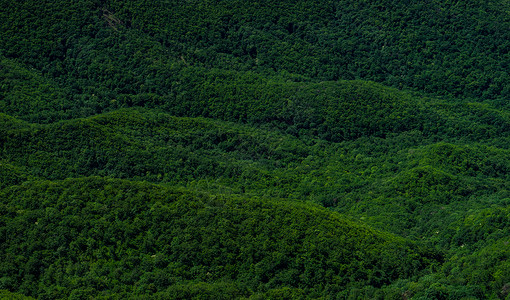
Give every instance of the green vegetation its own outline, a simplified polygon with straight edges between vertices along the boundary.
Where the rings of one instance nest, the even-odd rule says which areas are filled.
[[[216,283],[211,293],[223,293],[224,287],[231,296],[243,296],[286,287],[297,289],[306,294],[341,293],[347,287],[380,287],[398,278],[415,275],[440,257],[438,253],[418,247],[412,242],[368,228],[319,207],[283,201],[264,201],[246,198],[215,196],[144,183],[90,177],[76,180],[30,182],[4,190],[2,194],[3,206],[2,249],[1,255],[5,258],[2,273],[7,288],[46,298],[71,297],[75,294],[99,296],[131,294],[136,295],[154,294],[158,296],[171,295],[175,289],[187,289],[199,282]],[[50,282],[56,284],[47,287],[39,283]],[[170,286],[177,283],[184,286],[179,288]]]
[[[44,1],[1,1],[0,20],[0,299],[90,299],[502,299],[510,298],[510,166],[509,53],[510,6],[504,1],[416,1],[410,4],[396,1],[261,1],[257,2],[201,0],[193,1]]]

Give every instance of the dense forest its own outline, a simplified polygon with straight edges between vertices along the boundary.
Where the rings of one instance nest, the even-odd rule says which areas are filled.
[[[290,1],[188,0],[84,0],[0,1],[0,298],[15,299],[510,299],[510,31],[510,5],[504,0],[479,1],[307,0]]]

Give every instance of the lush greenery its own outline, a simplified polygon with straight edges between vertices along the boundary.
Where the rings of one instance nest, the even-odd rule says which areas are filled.
[[[176,1],[60,1],[1,1],[0,17],[0,297],[14,299],[34,298],[277,299],[481,299],[508,299],[510,292],[510,115],[506,100],[510,94],[509,8],[505,1],[334,1]]]
[[[5,258],[2,270],[5,288],[17,290],[44,298],[73,297],[79,294],[105,296],[113,294],[120,297],[125,293],[136,295],[154,294],[158,296],[171,295],[176,292],[189,296],[188,288],[195,286],[198,282],[215,283],[214,293],[227,293],[222,297],[244,296],[273,289],[291,288],[292,293],[314,294],[319,292],[331,294],[344,293],[346,287],[380,287],[398,278],[416,275],[425,267],[441,258],[439,253],[420,248],[413,243],[389,234],[384,234],[317,207],[284,201],[264,201],[242,197],[223,197],[144,183],[90,177],[85,179],[58,181],[41,181],[5,189],[2,195],[3,205],[2,250],[1,255]],[[48,287],[43,283],[55,283]]]

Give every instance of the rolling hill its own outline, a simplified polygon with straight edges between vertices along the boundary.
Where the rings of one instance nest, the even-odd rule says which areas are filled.
[[[408,3],[386,0],[352,1],[175,1],[60,1],[2,1],[0,8],[0,257],[0,296],[13,298],[192,299],[508,299],[510,292],[508,265],[510,139],[508,26],[510,18],[506,1],[416,1]]]

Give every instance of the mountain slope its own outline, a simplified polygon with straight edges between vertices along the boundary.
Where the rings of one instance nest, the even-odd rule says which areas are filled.
[[[399,278],[413,276],[441,258],[438,253],[421,248],[409,241],[362,226],[321,208],[293,203],[192,193],[188,191],[143,183],[89,177],[55,182],[46,181],[32,182],[4,189],[0,195],[2,211],[1,256],[5,258],[2,270],[3,287],[39,297],[59,298],[72,296],[77,293],[89,296],[106,296],[114,292],[119,296],[126,292],[132,295],[156,295],[173,290],[172,285],[189,281],[216,283],[226,282],[239,288],[236,292],[238,296],[284,287],[300,289],[306,294],[315,293],[319,295],[328,292],[342,292],[348,287],[381,286]]]
[[[400,88],[410,88],[433,94],[495,100],[504,105],[509,91],[507,69],[509,61],[507,28],[509,24],[508,4],[502,0],[486,2],[461,1],[451,2],[436,1],[404,3],[398,1],[374,0],[360,2],[344,1],[291,1],[246,3],[241,1],[155,1],[149,6],[143,1],[135,0],[121,3],[114,1],[89,1],[81,3],[70,1],[48,1],[36,3],[4,2],[0,11],[3,53],[9,58],[15,58],[57,79],[62,85],[73,89],[77,101],[96,101],[94,97],[100,97],[99,109],[121,95],[134,95],[138,93],[153,93],[163,96],[173,93],[167,78],[174,78],[176,65],[243,71],[252,71],[266,75],[290,74],[309,80],[365,79]]]
[[[243,2],[235,0],[159,1],[0,1],[0,246],[0,296],[22,298],[21,293],[38,298],[223,298],[279,299],[284,298],[444,299],[507,298],[510,284],[507,261],[510,152],[508,23],[510,19],[507,1],[415,1],[411,3],[388,0]]]

